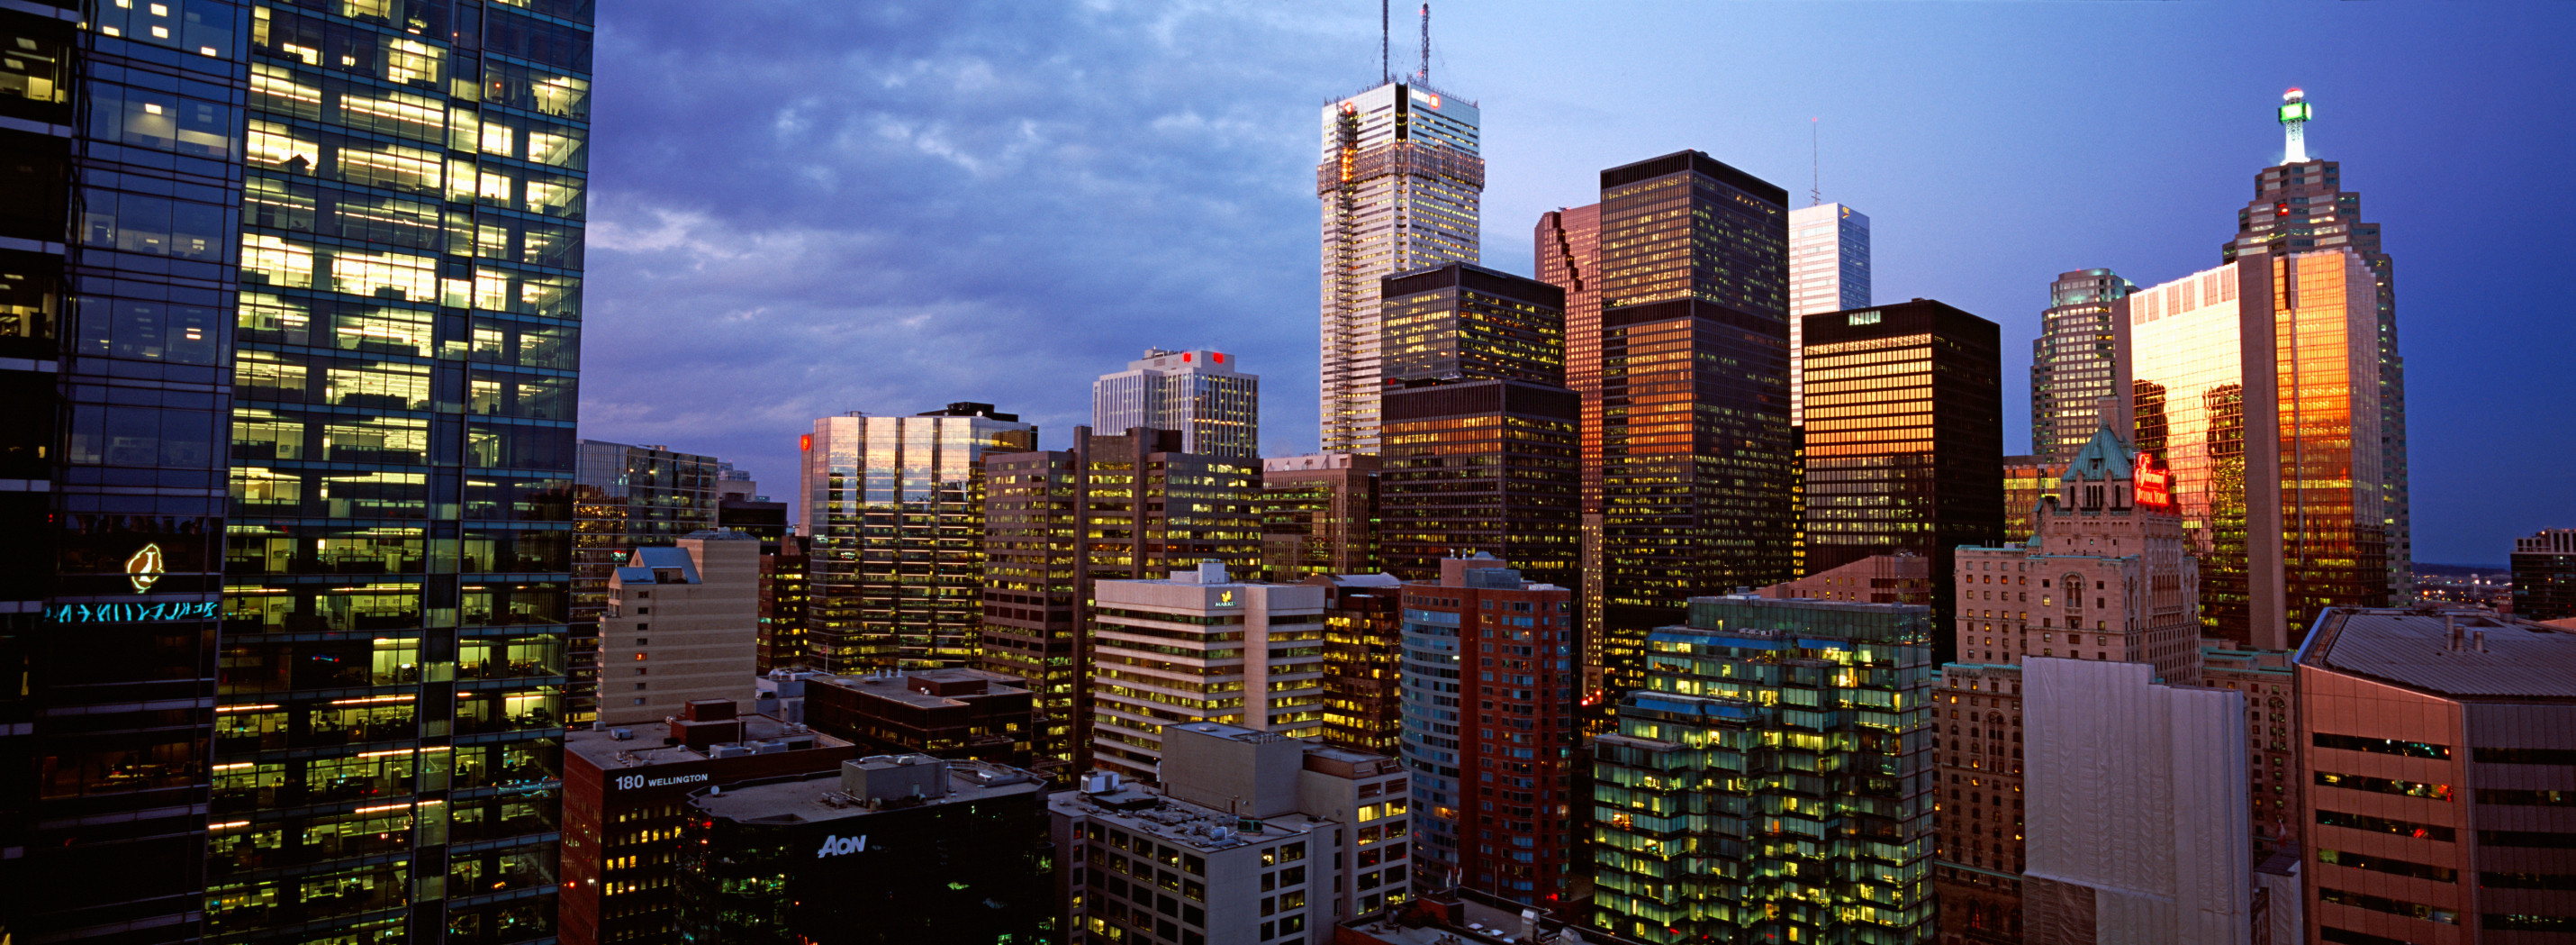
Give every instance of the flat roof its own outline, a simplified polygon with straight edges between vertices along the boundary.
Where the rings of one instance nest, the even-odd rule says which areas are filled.
[[[1130,783],[1109,791],[1093,794],[1078,790],[1061,791],[1049,796],[1048,807],[1058,814],[1086,817],[1205,852],[1221,851],[1313,834],[1319,827],[1338,823],[1299,812],[1259,818],[1264,830],[1249,835],[1236,830],[1239,816],[1170,797],[1153,789]]]
[[[690,806],[709,815],[739,822],[790,823],[842,820],[911,807],[871,808],[851,800],[843,791],[842,773],[838,769],[795,780],[728,788],[718,787],[691,794]],[[1031,773],[1001,765],[963,760],[948,760],[949,794],[917,806],[935,806],[1042,792],[1046,782]]]
[[[2576,699],[2576,631],[2483,611],[2376,608],[2332,608],[2321,617],[2318,631],[2298,658],[2301,664],[2361,675],[2440,695],[2475,698]],[[2455,649],[2449,638],[2456,627],[2461,641]]]
[[[657,765],[708,760],[711,756],[700,750],[678,745],[661,744],[668,731],[666,721],[614,727],[608,730],[575,729],[567,734],[564,748],[602,770],[645,769]],[[849,742],[816,731],[808,727],[762,714],[745,712],[735,718],[745,723],[741,742],[789,738],[813,738],[817,748],[850,746]],[[618,728],[637,732],[635,738],[620,740],[613,736]]]
[[[965,697],[999,696],[1029,691],[1012,683],[1022,681],[1019,677],[985,671],[959,668],[904,671],[901,675],[849,676],[827,676],[808,679],[808,683],[826,683],[876,697],[924,708],[966,705]],[[978,681],[985,683],[984,691],[951,696],[922,692],[909,687],[907,679],[920,678],[937,682]]]

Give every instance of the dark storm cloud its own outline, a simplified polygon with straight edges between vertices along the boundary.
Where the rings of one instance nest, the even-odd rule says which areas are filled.
[[[1265,5],[834,4],[791,10],[774,5],[643,4],[602,9],[582,421],[585,436],[652,442],[750,462],[772,496],[793,491],[793,439],[815,417],[853,409],[910,414],[956,400],[987,400],[1045,426],[1051,446],[1088,417],[1088,382],[1152,345],[1209,345],[1243,355],[1247,368],[1271,377],[1269,443],[1311,442],[1314,351],[1312,193],[1305,190],[1308,116],[1338,89],[1317,84],[1345,63],[1314,63],[1313,50],[1362,44]]]

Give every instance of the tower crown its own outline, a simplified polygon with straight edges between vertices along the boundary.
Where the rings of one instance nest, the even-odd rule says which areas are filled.
[[[2278,111],[2278,120],[2285,128],[2285,152],[2282,164],[2300,163],[2309,160],[2304,142],[2304,125],[2312,116],[2311,106],[2305,100],[2303,90],[2291,87],[2283,96],[2283,101]]]

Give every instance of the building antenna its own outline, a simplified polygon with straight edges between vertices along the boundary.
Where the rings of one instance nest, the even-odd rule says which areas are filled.
[[[1430,44],[1429,28],[1430,18],[1430,8],[1427,2],[1421,8],[1421,52],[1420,83],[1429,86]]]
[[[1819,118],[1811,116],[1811,173],[1813,177],[1811,183],[1811,206],[1822,205],[1820,186],[1820,132],[1818,128]]]
[[[1392,84],[1389,7],[1390,0],[1381,0],[1381,74],[1382,84]]]

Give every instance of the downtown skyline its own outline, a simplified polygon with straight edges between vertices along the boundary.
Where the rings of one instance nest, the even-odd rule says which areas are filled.
[[[584,434],[737,456],[764,481],[786,481],[796,431],[809,417],[852,409],[904,414],[970,398],[1025,415],[1054,449],[1088,416],[1083,386],[1145,346],[1216,346],[1273,381],[1261,428],[1267,456],[1314,450],[1313,400],[1295,395],[1315,372],[1312,116],[1319,105],[1375,83],[1374,23],[1357,4],[1268,13],[978,11],[822,17],[732,84],[686,87],[639,56],[679,21],[648,6],[603,23],[593,309]],[[2342,10],[2311,24],[2338,54],[2294,63],[2258,54],[2260,12],[2186,7],[2045,9],[2004,22],[1990,8],[1732,8],[1671,14],[1690,27],[1626,41],[1605,17],[1458,4],[1433,11],[1433,81],[1478,95],[1490,171],[1483,211],[1485,265],[1526,275],[1520,232],[1544,211],[1591,202],[1597,168],[1690,146],[1778,182],[1807,204],[1810,118],[1821,118],[1822,194],[1873,216],[1877,300],[1935,297],[1996,319],[2015,348],[2035,335],[2051,276],[2102,265],[2149,284],[2213,266],[2253,171],[2280,159],[2271,105],[2292,84],[2312,93],[2311,152],[2343,163],[2398,255],[2416,446],[2417,559],[2496,563],[2514,536],[2576,513],[2576,507],[2506,509],[2474,484],[2497,404],[2546,401],[2549,356],[2570,350],[2569,328],[2543,317],[2505,273],[2544,272],[2564,233],[2495,241],[2462,201],[2563,202],[2568,182],[2546,176],[2540,148],[2570,97],[2540,74],[2542,37],[2568,32],[2564,10],[2504,7],[2441,23],[2400,10]],[[1734,66],[1682,65],[1682,40],[1736,34],[1779,49]],[[756,18],[716,25],[702,43],[717,62],[779,36]],[[1804,76],[1783,70],[1806,35],[1837,35],[1849,67]],[[2005,374],[2006,451],[2028,446],[2025,365]],[[2576,441],[2575,420],[2547,415],[2510,431],[2543,454]],[[685,327],[703,339],[681,356],[643,341]],[[701,142],[728,142],[726,176],[702,172],[718,155]],[[667,135],[682,122],[708,126],[709,135]],[[1018,271],[995,271],[996,253],[1024,261]],[[1566,68],[1517,69],[1543,55]]]

